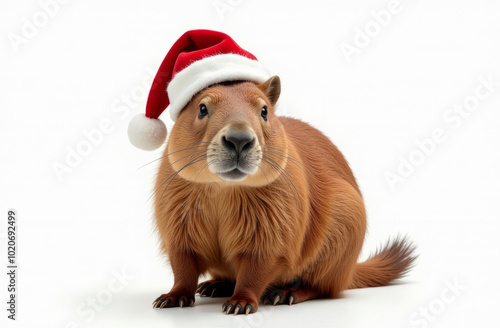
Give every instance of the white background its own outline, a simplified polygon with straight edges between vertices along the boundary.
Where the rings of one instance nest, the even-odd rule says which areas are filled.
[[[8,207],[18,209],[19,273],[18,322],[7,320],[2,300],[2,321],[13,327],[302,327],[306,325],[338,327],[498,327],[498,276],[500,173],[500,87],[496,86],[457,127],[445,119],[446,112],[474,97],[481,77],[500,82],[500,2],[493,0],[403,0],[388,24],[377,31],[372,14],[388,7],[390,1],[254,1],[236,0],[204,1],[74,0],[51,8],[52,16],[48,16],[38,1],[3,0],[0,6],[0,154],[1,263],[6,263],[6,224]],[[140,167],[161,156],[161,151],[140,152],[128,143],[126,128],[130,118],[144,109],[152,77],[172,44],[186,29],[211,28],[230,34],[242,47],[252,52],[282,79],[281,113],[303,119],[324,132],[341,149],[352,166],[366,200],[369,228],[361,259],[365,259],[377,246],[399,233],[408,235],[418,245],[419,261],[410,275],[399,283],[388,287],[347,291],[342,299],[311,301],[292,306],[261,306],[257,315],[228,317],[219,312],[223,299],[197,298],[195,308],[153,310],[150,303],[172,286],[172,273],[158,250],[157,238],[152,228],[152,191],[157,163]],[[88,140],[85,134],[107,123],[112,125],[79,162],[69,157]],[[400,163],[413,155],[418,162],[413,171],[391,188],[385,176],[390,172],[397,174]],[[415,141],[431,138],[434,129],[441,129],[446,136],[429,155],[419,156]],[[367,26],[373,29],[363,47],[347,59],[340,46],[354,43],[356,35]],[[0,275],[0,299],[6,299],[7,276]],[[69,170],[58,177],[53,165],[67,165]],[[120,284],[114,276],[123,272],[129,277]],[[23,44],[12,45],[13,35],[24,39]],[[39,26],[33,31],[25,26],[35,21]],[[459,290],[449,290],[449,284],[460,284]],[[163,114],[169,130],[173,123]],[[427,320],[418,313],[428,310]]]

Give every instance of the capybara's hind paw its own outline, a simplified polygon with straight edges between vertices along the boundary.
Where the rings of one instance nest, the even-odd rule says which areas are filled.
[[[248,315],[248,314],[256,312],[258,307],[256,301],[245,297],[233,297],[226,301],[222,306],[222,312],[229,314],[244,314]]]
[[[294,304],[319,297],[329,297],[321,293],[317,288],[308,287],[303,285],[294,285],[290,287],[288,286],[280,286],[270,289],[262,296],[261,300],[263,304],[271,304],[275,305],[282,304],[286,304],[290,305]]]
[[[194,305],[195,300],[193,295],[188,295],[181,293],[177,293],[171,292],[166,294],[163,294],[156,299],[152,304],[154,308],[158,308],[185,307],[189,306],[190,307]]]
[[[221,297],[228,297],[232,295],[235,287],[235,283],[228,280],[209,280],[199,284],[196,293],[200,293],[200,296]]]
[[[294,291],[285,289],[275,289],[266,293],[262,296],[261,301],[264,304],[273,304],[271,305],[286,304],[291,305],[297,303],[298,299],[297,295]]]

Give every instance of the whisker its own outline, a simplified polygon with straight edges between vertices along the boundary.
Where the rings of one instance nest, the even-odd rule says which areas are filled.
[[[264,145],[266,147],[272,148],[272,150],[267,149],[262,151],[264,152],[262,153],[267,153],[275,155],[275,157],[279,157],[289,159],[295,164],[300,167],[304,166],[303,165],[301,162],[294,157],[290,155],[286,152],[275,147],[271,147]]]
[[[198,148],[199,147],[203,146],[206,144],[210,144],[210,142],[209,142],[202,141],[197,143],[192,146],[182,149],[165,154],[164,154],[160,157],[150,162],[139,167],[138,169],[144,168],[144,167],[162,159],[173,154],[180,152]]]
[[[249,163],[252,165],[257,166],[257,168],[261,170],[261,171],[264,175],[268,183],[270,183],[269,179],[268,179],[267,175],[262,168],[260,164]],[[269,171],[269,170],[267,167],[266,169]],[[262,165],[262,160],[261,163]]]
[[[203,149],[199,149],[201,150],[196,150],[184,156],[183,156],[171,163],[166,167],[164,168],[168,168],[171,167],[176,163],[187,157],[189,157],[198,153],[206,151]],[[198,155],[200,155],[199,153]]]
[[[265,150],[263,154],[267,155],[271,155],[278,159],[286,159],[287,161],[290,160],[289,162],[298,166],[303,164],[301,163],[300,163],[296,160],[288,155],[284,154],[277,153],[269,150]]]
[[[264,159],[263,162],[268,167],[273,169],[276,173],[276,178],[277,178],[281,177],[283,182],[288,186],[289,186],[290,191],[292,188],[295,189],[291,181],[288,176],[286,176],[283,172],[278,166],[278,165],[266,159]],[[281,189],[280,191],[286,191],[286,187],[285,189]]]
[[[298,197],[300,195],[298,191],[293,183],[293,180],[289,173],[275,161],[271,158],[266,156],[263,156],[263,161],[264,161],[283,177],[285,181],[295,192]]]
[[[186,164],[183,167],[176,171],[169,177],[157,188],[155,190],[152,195],[148,198],[146,202],[150,200],[156,193],[160,188],[164,188],[161,196],[162,197],[164,192],[173,179],[183,170],[191,165],[195,164],[205,159],[206,158],[206,154],[199,154],[192,159]],[[163,186],[168,182],[168,184],[164,187]]]
[[[202,172],[204,168],[209,166],[210,164],[216,160],[217,159],[213,159],[215,160],[207,161],[207,163],[203,164],[198,170],[197,169],[198,173],[194,179],[195,182],[196,180],[201,172]],[[191,175],[190,179],[195,172],[196,174],[196,171]]]
[[[285,177],[288,182],[288,183],[293,189],[298,196],[299,194],[299,193],[295,186],[293,177],[292,177],[288,171],[273,159],[269,157],[266,157],[266,159],[272,161],[277,168],[281,175]]]
[[[202,161],[206,159],[206,155],[202,154],[196,157],[177,171],[170,177],[168,178],[170,181],[165,188],[165,190],[168,186],[179,173],[186,168],[197,163]]]

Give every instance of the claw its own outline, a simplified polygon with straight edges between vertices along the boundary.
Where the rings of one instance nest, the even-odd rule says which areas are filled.
[[[191,299],[189,305],[189,307],[193,307],[194,305],[195,300],[193,299]]]
[[[214,294],[216,290],[216,288],[214,288],[211,294],[212,299],[214,296]]]
[[[226,314],[229,314],[232,308],[232,304],[229,304],[226,311]]]
[[[200,292],[200,298],[202,296],[206,296],[205,293],[205,292],[207,288],[203,288]]]
[[[248,315],[249,314],[251,310],[250,306],[246,306],[245,314]]]
[[[163,308],[167,305],[169,304],[171,299],[169,298],[168,298],[162,302],[159,307],[159,308]]]
[[[274,299],[273,303],[274,307],[280,300],[280,296],[278,295],[276,295]]]
[[[184,300],[181,298],[179,301],[179,307],[182,308],[183,308],[184,304]]]
[[[289,305],[292,305],[294,300],[294,296],[290,296],[289,301]]]
[[[222,306],[222,312],[225,312],[227,306],[225,302]]]
[[[235,315],[237,315],[239,311],[241,308],[242,307],[238,305],[235,307],[234,314]]]
[[[156,306],[158,302],[159,301],[154,301],[152,304],[153,308],[156,308]]]

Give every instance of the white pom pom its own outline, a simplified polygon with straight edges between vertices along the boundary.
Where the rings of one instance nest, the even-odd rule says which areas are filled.
[[[148,118],[142,114],[138,114],[130,122],[128,128],[128,134],[130,142],[139,149],[146,150],[153,150],[158,148],[165,142],[167,134],[167,129],[165,125],[161,120]]]

